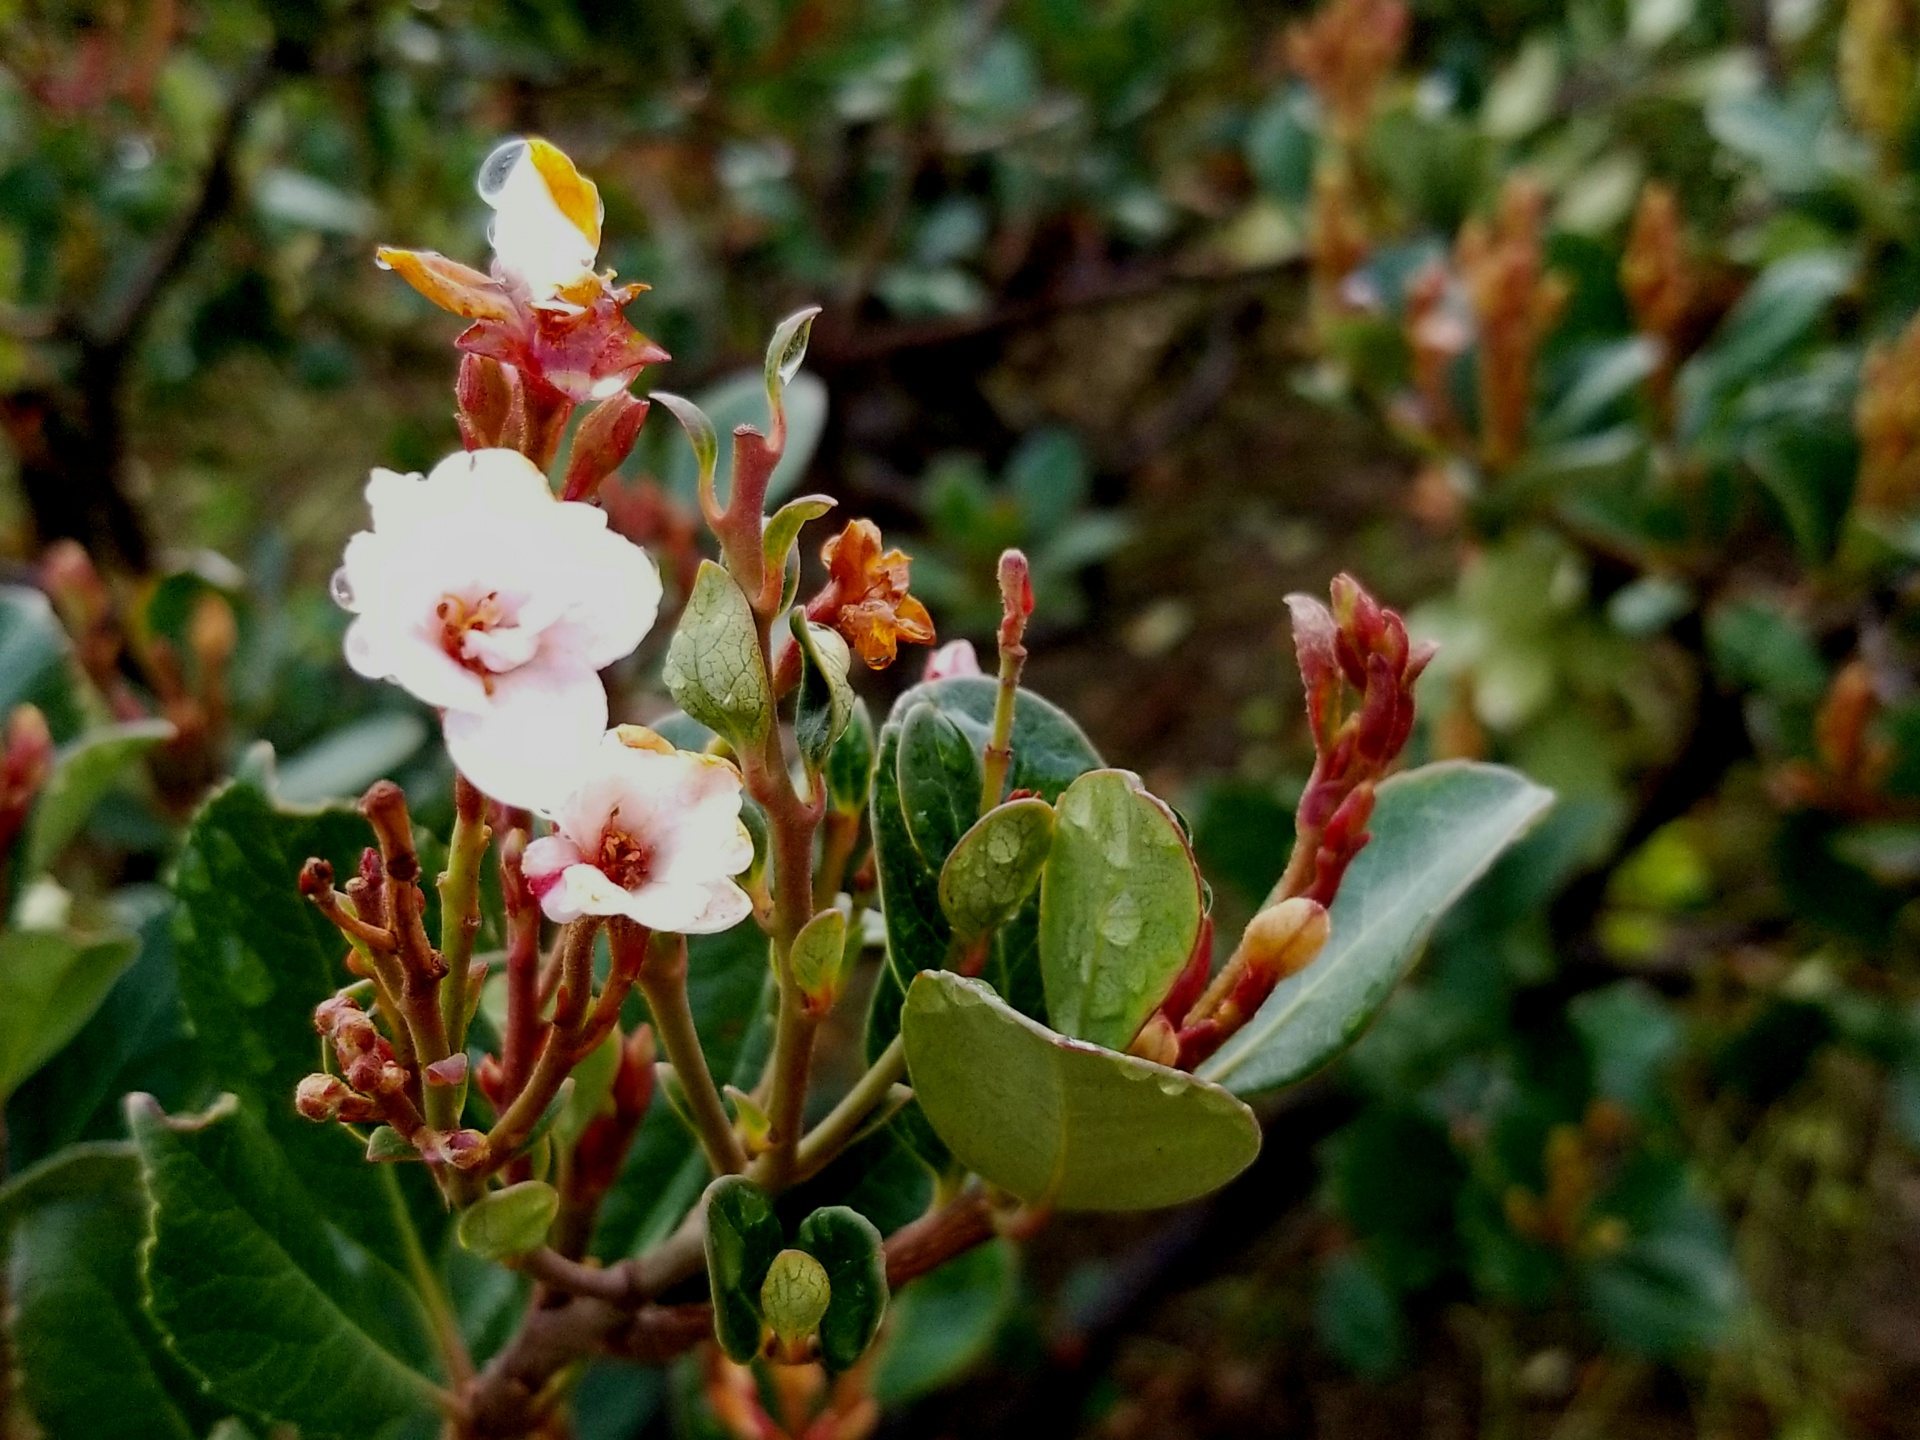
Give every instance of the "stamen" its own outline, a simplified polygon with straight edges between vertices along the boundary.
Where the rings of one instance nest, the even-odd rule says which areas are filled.
[[[654,855],[652,847],[645,845],[628,832],[610,825],[602,837],[596,862],[598,868],[624,890],[638,889],[648,879]]]

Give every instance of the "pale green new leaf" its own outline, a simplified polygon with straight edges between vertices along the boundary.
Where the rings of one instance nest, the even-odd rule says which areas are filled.
[[[1396,776],[1381,785],[1369,828],[1373,838],[1349,868],[1330,913],[1331,931],[1327,946],[1310,966],[1280,983],[1252,1020],[1200,1068],[1200,1074],[1244,1095],[1292,1083],[1320,1068],[1357,1038],[1407,973],[1441,915],[1551,806],[1554,794],[1505,766],[1445,761]]]
[[[933,1129],[963,1165],[1027,1201],[1067,1210],[1128,1211],[1179,1204],[1222,1186],[1252,1162],[1260,1146],[1260,1126],[1249,1108],[1225,1090],[1187,1074],[1062,1037],[1015,1011],[983,984],[945,971],[926,971],[913,979],[901,1017],[907,1060],[916,1097]]]
[[[500,1262],[541,1247],[558,1212],[559,1194],[550,1184],[530,1179],[491,1192],[461,1212],[455,1231],[462,1247],[486,1259]]]

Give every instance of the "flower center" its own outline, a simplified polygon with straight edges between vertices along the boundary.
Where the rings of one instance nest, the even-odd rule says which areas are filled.
[[[435,614],[441,625],[441,647],[457,663],[481,677],[488,693],[492,694],[492,672],[483,659],[469,646],[469,636],[476,632],[483,635],[508,621],[497,591],[490,591],[473,602],[451,592],[444,594],[435,607]]]
[[[602,835],[596,866],[616,884],[627,891],[636,889],[648,879],[654,856],[652,847],[645,845],[628,832],[611,826]]]

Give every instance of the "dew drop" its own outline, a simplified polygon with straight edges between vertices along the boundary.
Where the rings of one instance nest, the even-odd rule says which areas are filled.
[[[500,195],[513,169],[529,149],[528,142],[520,137],[503,142],[490,153],[479,170],[476,189],[483,201],[492,206]]]
[[[342,566],[334,571],[329,583],[329,592],[332,599],[343,608],[352,609],[355,597],[350,578],[346,567]]]

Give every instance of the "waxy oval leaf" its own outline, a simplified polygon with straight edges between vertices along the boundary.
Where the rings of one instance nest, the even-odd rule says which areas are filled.
[[[1440,917],[1553,804],[1553,793],[1507,767],[1467,762],[1443,762],[1393,776],[1381,785],[1369,827],[1373,838],[1348,869],[1330,914],[1331,938],[1314,963],[1280,983],[1251,1021],[1200,1068],[1200,1074],[1244,1095],[1294,1083],[1326,1064],[1359,1036],[1413,964]]]
[[[1184,830],[1168,806],[1144,790],[1137,776],[1119,769],[1091,771],[1073,782],[1059,800],[1053,842],[1042,874],[1039,945],[1049,1020],[1062,1033],[1116,1050],[1125,1050],[1191,958],[1204,916],[1202,885]]]
[[[175,733],[172,722],[156,719],[128,722],[95,728],[61,750],[34,806],[29,825],[22,874],[30,878],[45,870],[86,822],[94,808],[134,762]]]
[[[900,731],[896,766],[900,803],[909,837],[927,867],[936,875],[957,842],[978,817],[982,780],[980,756],[961,729],[931,704],[921,704],[907,712]]]
[[[678,704],[688,715],[728,739],[736,748],[745,749],[763,740],[773,720],[772,694],[750,604],[730,574],[714,561],[703,560],[684,612],[664,658],[663,679]]]
[[[947,972],[927,972],[913,979],[901,1018],[914,1092],[930,1124],[963,1165],[1023,1199],[1065,1210],[1128,1211],[1173,1205],[1204,1195],[1231,1180],[1253,1160],[1260,1146],[1260,1128],[1250,1108],[1223,1089],[1187,1074],[1060,1036],[1014,1010],[982,983]]]
[[[821,1362],[833,1373],[848,1370],[863,1356],[877,1333],[886,1312],[889,1296],[882,1236],[870,1220],[848,1206],[833,1206],[816,1210],[802,1222],[795,1236],[796,1247],[820,1262],[829,1280],[831,1296],[819,1324]]]
[[[940,873],[939,894],[941,907],[957,937],[970,942],[1010,922],[1037,884],[1052,843],[1055,817],[1053,807],[1036,797],[1007,801],[986,814],[958,840]]]
[[[744,1176],[730,1175],[717,1178],[708,1188],[704,1200],[706,1224],[705,1249],[717,1342],[730,1358],[746,1364],[758,1354],[762,1335],[760,1292],[775,1258],[784,1247],[784,1232],[766,1192]]]

